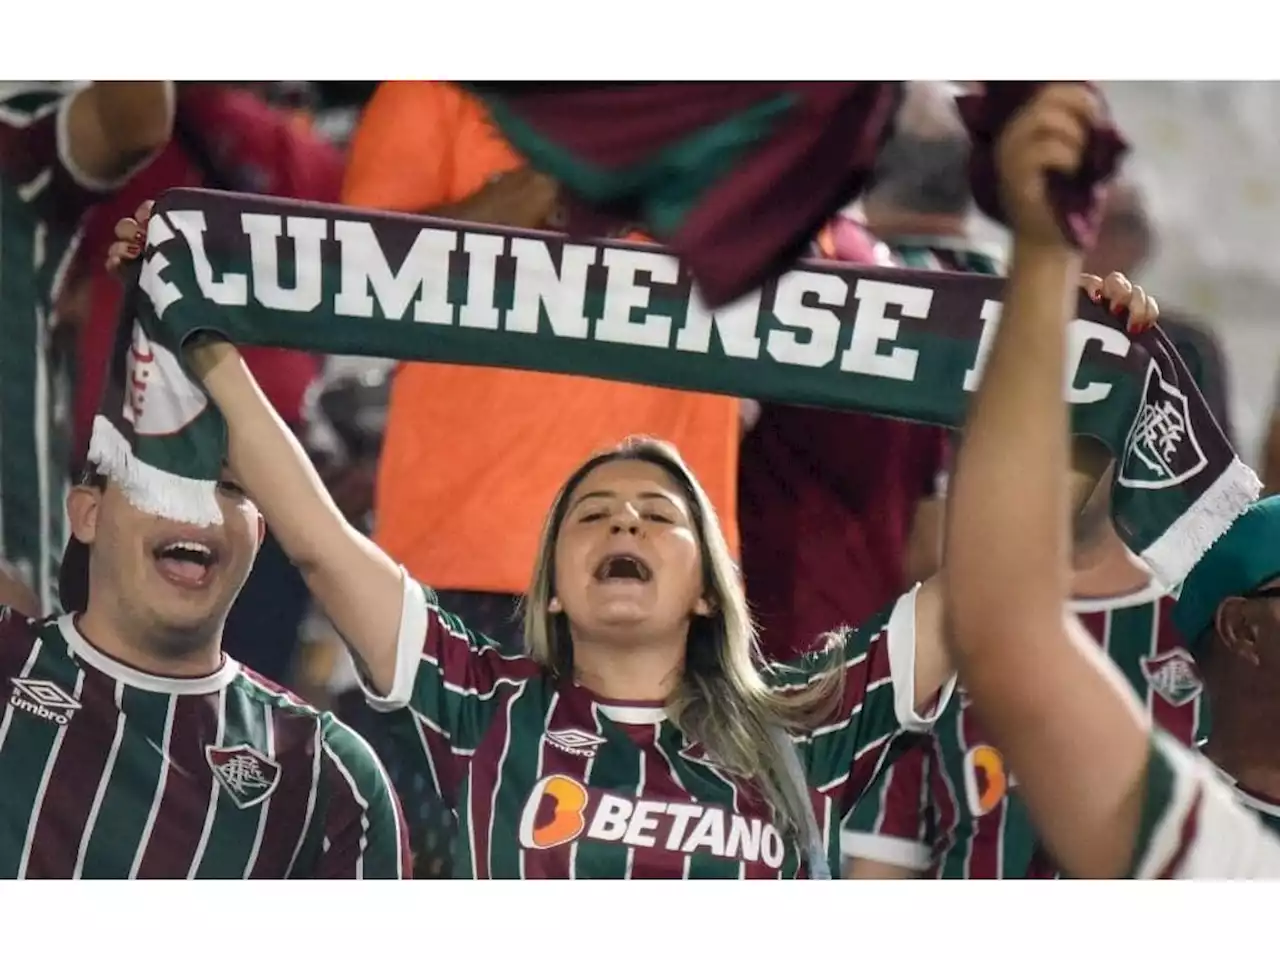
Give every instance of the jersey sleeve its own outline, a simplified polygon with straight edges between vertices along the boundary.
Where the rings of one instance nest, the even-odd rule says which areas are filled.
[[[841,695],[827,722],[796,740],[806,761],[811,787],[839,797],[840,814],[845,817],[877,772],[893,737],[902,732],[927,733],[949,702],[955,686],[954,676],[947,681],[925,714],[916,709],[914,693],[917,585],[899,598],[891,607],[860,627],[844,631],[840,644],[833,650],[820,651],[778,669],[777,674],[781,691],[801,689],[816,682],[822,675],[836,668],[845,674]]]
[[[402,811],[388,775],[370,745],[352,730],[328,715],[321,740],[324,786],[327,796],[321,852],[316,871],[316,879],[409,879],[412,873],[409,839]]]
[[[153,158],[145,157],[122,175],[109,181],[98,178],[79,168],[73,157],[69,119],[70,104],[87,88],[71,89],[65,84],[22,83],[0,93],[0,176],[13,185],[24,202],[36,208],[43,218],[54,224],[66,227],[75,226],[91,207],[116,191]]]
[[[1280,843],[1256,817],[1235,801],[1231,792],[1204,759],[1194,755],[1162,731],[1153,732],[1145,777],[1145,792],[1140,823],[1129,874],[1136,879],[1280,879]]]
[[[371,708],[383,714],[398,713],[395,737],[405,763],[424,763],[436,791],[452,806],[465,760],[475,751],[500,705],[498,694],[504,686],[517,684],[538,674],[539,666],[527,657],[504,654],[494,642],[467,629],[461,621],[439,608],[434,591],[405,574],[396,668],[392,689],[383,697],[373,690],[364,675],[357,678]]]
[[[858,799],[844,823],[841,838],[841,851],[844,858],[869,860],[921,871],[928,869],[932,860],[931,833],[931,812],[928,789],[931,758],[930,741],[920,736],[888,765],[876,782]]]

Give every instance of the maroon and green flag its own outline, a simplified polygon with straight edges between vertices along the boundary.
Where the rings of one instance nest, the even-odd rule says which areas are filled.
[[[683,263],[662,247],[610,241],[578,241],[561,236],[211,191],[180,189],[164,194],[155,207],[143,255],[129,297],[89,455],[143,510],[192,523],[218,523],[214,486],[225,452],[225,425],[180,359],[183,345],[196,333],[210,330],[238,344],[551,372],[869,413],[956,428],[961,426],[999,319],[1002,279],[805,261],[720,309],[710,309]],[[1174,585],[1258,494],[1258,479],[1226,442],[1186,369],[1158,328],[1130,341],[1118,320],[1082,295],[1071,331],[1069,385],[1074,433],[1096,436],[1117,456],[1112,509],[1119,533],[1166,584]]]
[[[898,109],[902,82],[710,82],[578,83],[474,82],[466,86],[482,100],[503,135],[532,165],[558,181],[569,199],[566,226],[571,235],[604,235],[630,225],[663,242],[688,266],[710,305],[727,303],[789,267],[829,218],[862,193]],[[1045,82],[1041,81],[987,81],[981,93],[959,98],[960,112],[972,140],[971,185],[978,207],[991,218],[1004,223],[994,159],[995,142],[1006,124]],[[1118,132],[1106,123],[1092,133],[1078,172],[1048,177],[1048,193],[1065,235],[1084,248],[1090,244],[1100,219],[1100,188],[1113,174],[1126,148]]]

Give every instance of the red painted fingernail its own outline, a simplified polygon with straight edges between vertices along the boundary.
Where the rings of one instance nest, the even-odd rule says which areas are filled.
[[[1096,303],[1101,301],[1101,291],[1095,291],[1088,294],[1092,301]]]
[[[136,243],[141,244],[145,241],[145,231],[141,230],[135,231],[134,239]]]
[[[126,247],[126,251],[130,257],[136,257],[140,251],[140,246],[136,243],[131,243]]]
[[[1127,308],[1123,305],[1118,303],[1111,306],[1111,313],[1116,316],[1121,316],[1127,312]]]

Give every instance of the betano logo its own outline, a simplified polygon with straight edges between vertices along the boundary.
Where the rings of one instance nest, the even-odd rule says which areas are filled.
[[[570,777],[553,774],[537,782],[525,804],[519,827],[519,841],[525,849],[544,850],[582,839],[688,854],[703,853],[723,858],[763,863],[771,869],[780,868],[785,855],[785,844],[779,831],[771,823],[730,813],[721,808],[693,803],[630,798],[590,789]],[[548,801],[551,806],[550,816],[538,816]]]
[[[995,809],[1005,798],[1009,790],[1016,786],[1012,777],[1006,770],[1001,753],[992,746],[983,744],[972,748],[966,753],[964,767],[964,786],[970,813],[975,817],[981,817]]]

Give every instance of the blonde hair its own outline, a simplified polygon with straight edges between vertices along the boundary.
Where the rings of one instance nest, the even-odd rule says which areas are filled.
[[[665,705],[670,719],[691,740],[700,743],[711,757],[728,771],[760,787],[783,827],[798,830],[806,815],[788,799],[786,762],[770,733],[773,728],[810,729],[829,718],[842,690],[843,670],[825,670],[811,683],[778,691],[768,683],[740,578],[710,500],[672,444],[645,437],[632,437],[611,450],[588,459],[565,482],[554,501],[543,530],[530,589],[525,600],[524,631],[527,653],[556,678],[573,677],[573,649],[566,615],[551,613],[547,607],[555,589],[555,543],[575,489],[588,474],[605,463],[628,460],[650,463],[664,470],[681,488],[689,504],[701,552],[705,595],[713,607],[711,616],[694,618],[690,626],[682,678]],[[836,635],[828,636],[827,649],[833,652]]]

